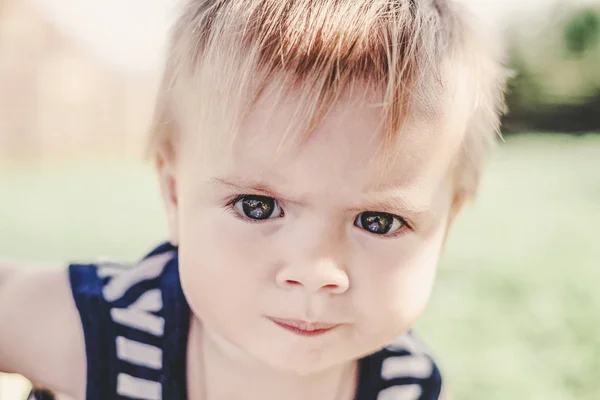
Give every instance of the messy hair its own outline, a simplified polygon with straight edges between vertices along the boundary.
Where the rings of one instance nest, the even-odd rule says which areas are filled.
[[[266,91],[276,85],[280,96],[292,94],[299,97],[297,117],[304,125],[295,138],[306,139],[341,97],[358,86],[382,93],[382,113],[383,149],[393,149],[404,123],[412,117],[445,120],[443,128],[454,132],[462,140],[455,162],[457,183],[462,191],[473,192],[479,180],[482,161],[499,132],[499,119],[504,106],[503,91],[507,75],[492,45],[477,30],[468,13],[457,0],[187,0],[172,33],[167,63],[158,97],[149,145],[150,156],[175,157],[184,132],[190,130],[200,134],[221,125],[234,130]],[[281,140],[286,140],[290,132],[284,132]]]

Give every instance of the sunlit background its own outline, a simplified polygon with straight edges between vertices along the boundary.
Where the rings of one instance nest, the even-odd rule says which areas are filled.
[[[600,244],[600,66],[600,0],[468,0],[482,23],[494,31],[510,56],[510,63],[516,74],[509,95],[510,112],[504,120],[505,141],[490,161],[478,201],[469,207],[451,235],[431,305],[417,327],[420,335],[437,356],[454,399],[600,400]],[[175,14],[175,0],[0,0],[0,258],[60,262],[92,259],[102,256],[132,261],[166,236],[156,187],[150,168],[140,159],[163,57],[167,30]],[[25,400],[28,383],[14,376],[1,376],[0,400]]]

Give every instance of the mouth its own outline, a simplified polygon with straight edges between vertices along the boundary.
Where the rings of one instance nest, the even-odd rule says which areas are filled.
[[[334,329],[340,325],[338,324],[319,322],[309,322],[298,320],[282,319],[280,318],[268,317],[272,322],[285,329],[299,335],[304,336],[316,336],[324,334]]]

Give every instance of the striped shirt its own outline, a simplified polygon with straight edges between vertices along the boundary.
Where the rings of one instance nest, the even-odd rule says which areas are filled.
[[[71,286],[76,305],[80,315],[85,337],[87,360],[87,400],[187,400],[186,379],[186,353],[190,316],[190,310],[182,291],[179,279],[177,248],[166,243],[154,250],[139,263],[129,267],[112,263],[78,264],[69,266]],[[441,387],[441,378],[439,370],[431,357],[411,333],[398,338],[383,349],[359,361],[359,382],[355,400],[435,400],[439,398]],[[32,393],[30,399],[41,400],[42,396]]]

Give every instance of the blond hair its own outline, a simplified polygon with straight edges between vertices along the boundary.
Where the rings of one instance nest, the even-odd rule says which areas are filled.
[[[166,69],[158,98],[149,145],[150,155],[166,154],[174,158],[186,124],[193,124],[193,131],[213,130],[215,124],[228,124],[234,129],[266,90],[276,82],[282,96],[293,92],[301,98],[298,121],[306,121],[303,138],[309,135],[340,97],[358,83],[383,92],[383,113],[384,148],[392,148],[404,122],[411,116],[446,119],[449,128],[461,135],[461,147],[456,161],[458,184],[463,191],[474,192],[478,182],[483,159],[499,131],[499,121],[503,106],[503,91],[507,75],[495,53],[477,32],[460,4],[451,0],[187,0],[180,18],[174,26]]]

